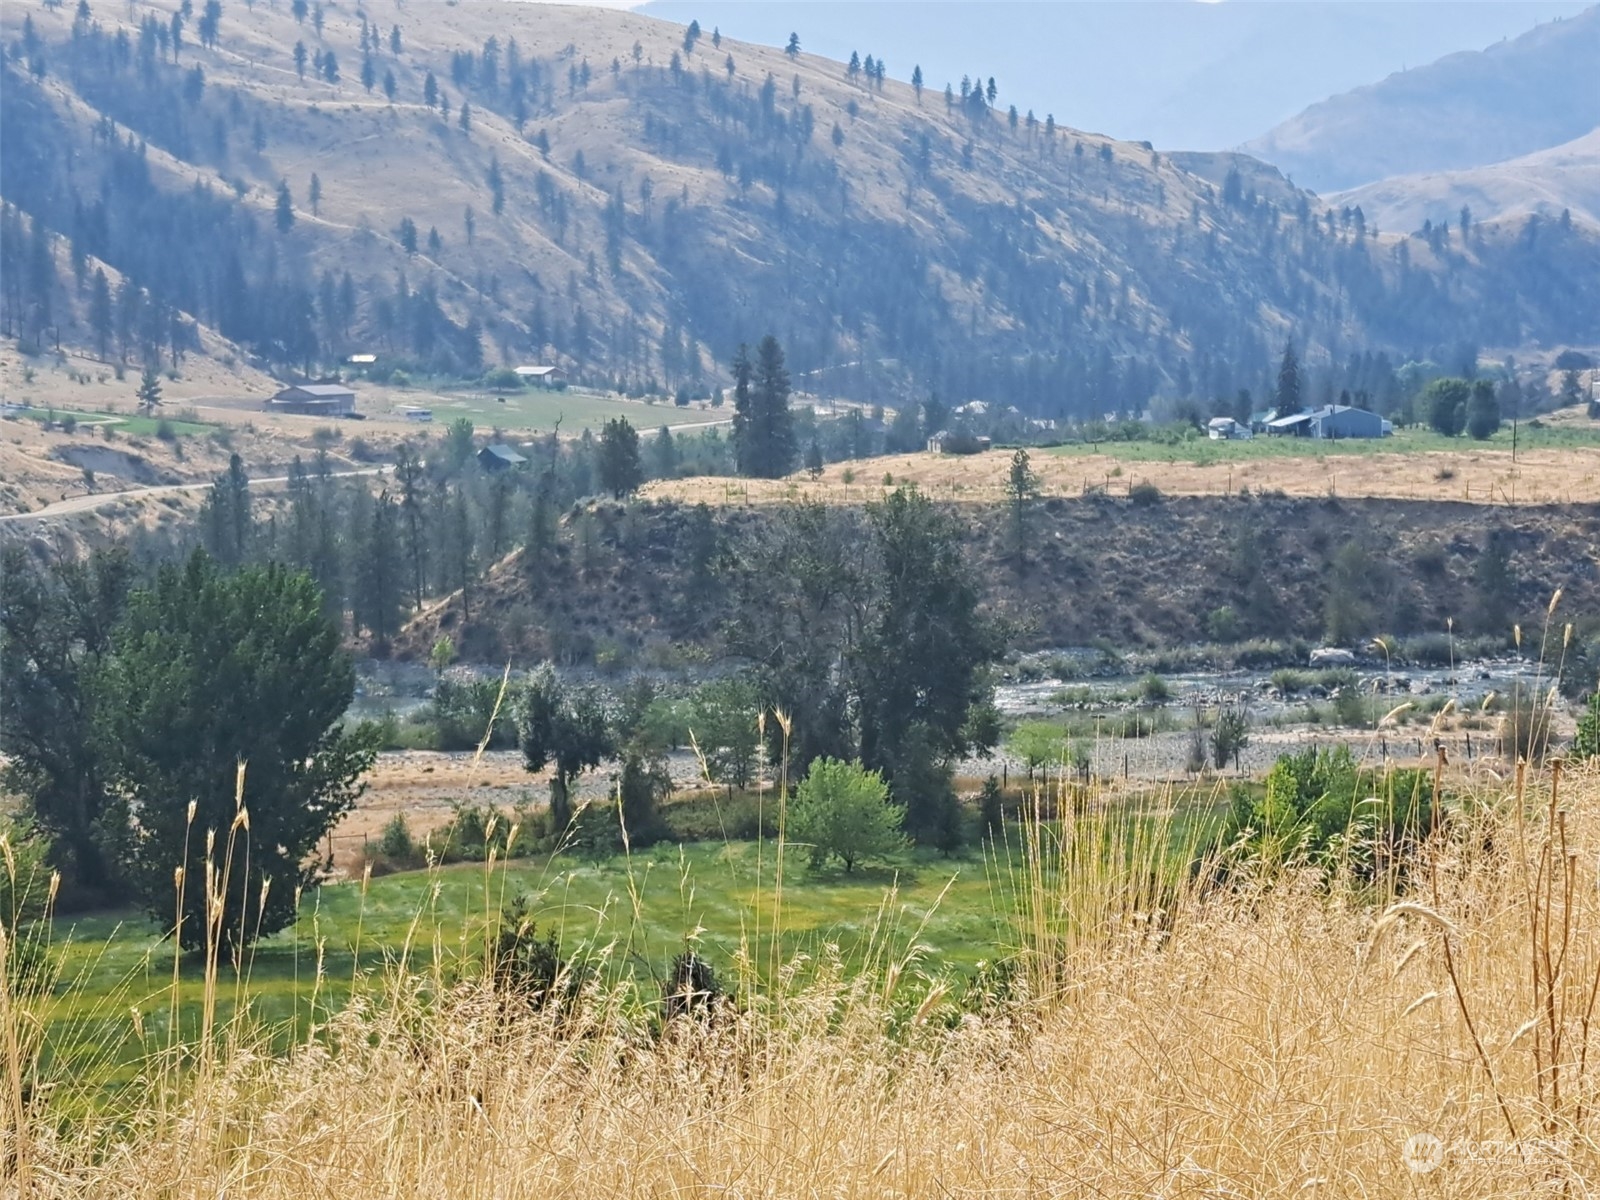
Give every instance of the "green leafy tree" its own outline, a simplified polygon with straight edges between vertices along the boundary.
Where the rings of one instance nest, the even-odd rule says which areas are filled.
[[[572,820],[570,794],[572,785],[581,774],[613,756],[616,749],[607,713],[599,695],[590,689],[574,688],[562,682],[548,663],[532,675],[517,697],[516,714],[525,769],[531,773],[553,768],[550,784],[552,832],[560,837]]]
[[[602,488],[617,499],[633,494],[645,480],[638,434],[624,416],[606,420],[598,444],[596,467]]]
[[[1592,760],[1600,757],[1600,689],[1590,693],[1585,710],[1578,722],[1576,731],[1571,747],[1571,756],[1581,760]]]
[[[1432,381],[1424,390],[1420,399],[1421,407],[1431,428],[1447,438],[1461,435],[1466,423],[1466,408],[1471,395],[1471,387],[1465,380],[1456,378],[1443,378]]]
[[[1249,714],[1240,707],[1228,706],[1219,711],[1211,736],[1212,760],[1218,769],[1225,768],[1230,760],[1238,767],[1241,754],[1249,742]]]
[[[443,674],[452,664],[455,660],[456,653],[454,643],[448,635],[441,635],[435,641],[430,651],[428,663],[430,668],[435,672],[436,680],[442,680]]]
[[[174,868],[182,867],[180,945],[240,947],[293,922],[300,889],[311,887],[329,864],[315,854],[327,831],[352,807],[376,754],[376,731],[367,726],[348,731],[342,723],[354,694],[355,669],[309,575],[274,565],[225,573],[206,555],[197,552],[185,565],[164,567],[152,589],[134,594],[113,655],[96,677],[97,726],[111,756],[116,786],[138,816],[129,857],[129,875],[152,916],[164,922],[174,913]]]
[[[742,676],[728,676],[700,685],[691,699],[688,718],[689,731],[702,759],[707,775],[712,781],[742,788],[750,784],[759,753],[758,719],[763,707],[759,688],[753,680]]]
[[[1498,431],[1501,423],[1501,415],[1493,384],[1486,380],[1479,380],[1473,384],[1465,409],[1465,428],[1470,437],[1476,440],[1485,440]]]
[[[118,879],[120,853],[128,825],[127,809],[109,787],[108,747],[94,736],[95,693],[89,682],[111,651],[113,631],[124,614],[133,575],[128,557],[122,551],[97,551],[85,558],[61,557],[39,566],[20,544],[5,548],[0,566],[5,592],[0,608],[0,789],[23,799],[30,822],[48,840],[50,864],[61,871],[69,889],[107,900]]]
[[[631,845],[642,845],[658,839],[661,832],[660,807],[662,801],[672,793],[672,780],[665,759],[657,755],[649,755],[639,747],[630,747],[624,755],[618,783],[618,799],[625,829]]]
[[[1050,768],[1062,769],[1067,759],[1068,743],[1064,730],[1059,726],[1045,721],[1032,721],[1019,724],[1008,739],[1007,747],[1012,756],[1022,763],[1031,783],[1039,772],[1047,776]]]
[[[849,874],[861,860],[886,858],[905,846],[901,829],[905,811],[889,800],[889,789],[879,772],[866,770],[859,764],[828,758],[813,761],[790,806],[788,816],[788,835],[793,841],[810,847],[811,866],[820,868],[831,858],[837,858]]]

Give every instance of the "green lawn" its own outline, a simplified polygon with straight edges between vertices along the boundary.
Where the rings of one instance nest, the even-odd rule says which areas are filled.
[[[1405,429],[1383,439],[1316,440],[1304,438],[1258,436],[1245,441],[1212,441],[1196,430],[1183,442],[1148,440],[1068,444],[1047,448],[1047,453],[1062,456],[1104,455],[1130,462],[1182,462],[1200,465],[1289,457],[1319,457],[1331,455],[1397,455],[1436,452],[1510,451],[1513,433],[1508,425],[1484,442],[1465,437],[1448,438],[1426,429]],[[1518,426],[1516,440],[1518,450],[1600,447],[1600,426],[1542,425],[1533,429],[1523,422]]]
[[[789,849],[780,912],[775,897],[773,843],[659,844],[634,854],[591,863],[569,857],[514,860],[509,867],[464,864],[373,879],[329,885],[304,896],[297,925],[254,946],[237,972],[228,964],[220,971],[218,1018],[224,1021],[242,1001],[285,1040],[345,1002],[358,978],[380,970],[411,946],[411,965],[421,973],[432,967],[436,948],[445,963],[483,959],[485,915],[524,896],[541,932],[555,930],[566,955],[608,945],[610,969],[647,981],[662,975],[673,957],[691,944],[726,977],[733,977],[742,948],[762,978],[800,951],[814,959],[832,942],[852,971],[882,964],[915,948],[928,972],[970,972],[980,960],[1002,957],[1020,948],[1018,881],[1022,876],[1016,850],[994,855],[973,847],[952,857],[918,849],[853,873],[809,870],[803,852]],[[175,1006],[183,1042],[197,1035],[204,992],[202,964],[183,960],[174,1002],[172,947],[140,913],[56,919],[53,936],[63,961],[62,976],[41,1012],[49,1074],[112,1091],[137,1079],[147,1052],[169,1046]],[[1184,862],[1197,834],[1214,827],[1219,798],[1205,794],[1180,801],[1182,816],[1160,829]]]
[[[81,427],[87,425],[104,425],[112,427],[119,433],[144,436],[154,436],[164,421],[171,433],[181,436],[198,436],[211,432],[216,426],[208,424],[176,419],[112,413],[83,411],[60,408],[31,408],[22,411],[19,416],[42,423],[53,420],[58,422],[70,415]]]
[[[671,403],[647,404],[641,401],[629,401],[570,388],[564,391],[531,388],[499,395],[486,391],[438,392],[416,398],[416,403],[431,407],[436,423],[444,423],[464,415],[480,426],[497,426],[515,430],[550,431],[560,418],[562,434],[578,433],[587,428],[597,434],[606,420],[625,416],[634,427],[647,431],[663,424],[670,426],[694,425],[730,419],[732,411],[687,407],[682,409]]]

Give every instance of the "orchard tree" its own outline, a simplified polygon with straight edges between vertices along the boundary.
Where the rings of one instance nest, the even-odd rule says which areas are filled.
[[[794,842],[809,846],[811,866],[819,869],[831,858],[837,858],[849,874],[862,859],[882,859],[904,848],[903,809],[890,801],[888,786],[878,772],[866,770],[860,764],[820,757],[813,761],[789,808],[787,833]]]
[[[551,833],[560,838],[572,820],[570,789],[578,777],[614,755],[616,748],[607,713],[599,695],[591,690],[570,687],[562,682],[548,663],[532,675],[517,699],[516,714],[525,769],[531,773],[553,767],[550,785]]]
[[[179,914],[178,942],[189,950],[213,944],[233,951],[293,923],[300,890],[313,886],[330,863],[316,853],[328,830],[352,807],[377,751],[376,731],[369,725],[348,729],[343,722],[354,694],[355,669],[309,575],[276,565],[225,572],[201,551],[184,564],[164,567],[151,590],[134,593],[111,658],[95,678],[98,734],[110,757],[117,793],[137,815],[128,862],[130,877],[153,918],[164,922]]]

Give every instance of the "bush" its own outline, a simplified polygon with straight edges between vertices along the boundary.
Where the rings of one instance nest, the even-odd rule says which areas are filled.
[[[669,969],[663,989],[662,1006],[664,1019],[670,1021],[679,1017],[698,1015],[712,1011],[725,999],[725,992],[711,964],[692,951],[685,951],[675,957]]]
[[[499,988],[525,999],[533,1008],[542,1009],[551,1002],[566,1008],[580,992],[585,972],[570,965],[561,958],[559,941],[555,932],[550,930],[542,939],[538,936],[536,924],[529,914],[527,897],[518,896],[510,909],[502,913],[493,960],[494,980]]]
[[[164,418],[158,421],[155,434],[158,439],[167,442],[174,442],[177,436],[171,422]]]
[[[790,807],[788,829],[795,842],[810,845],[812,867],[821,867],[831,858],[839,858],[848,874],[860,860],[885,857],[904,847],[904,810],[889,800],[888,787],[878,772],[865,770],[860,764],[820,757],[813,762]]]
[[[1140,681],[1138,690],[1140,699],[1145,703],[1154,704],[1166,703],[1171,697],[1171,689],[1165,680],[1158,674],[1151,673],[1144,676]]]
[[[1147,507],[1158,503],[1163,499],[1162,494],[1156,485],[1147,481],[1143,481],[1132,486],[1128,493],[1130,502],[1138,506]]]
[[[368,859],[375,875],[397,871],[418,869],[426,864],[426,856],[422,848],[414,840],[404,814],[397,813],[384,827],[376,844],[368,849]]]
[[[1236,610],[1232,606],[1224,605],[1209,612],[1205,620],[1205,631],[1207,638],[1220,643],[1231,643],[1239,640],[1242,634],[1242,623]]]
[[[672,792],[672,781],[664,759],[648,758],[636,750],[631,750],[624,759],[618,787],[622,816],[630,842],[635,845],[647,845],[659,839],[663,833],[659,812],[660,803]]]
[[[1553,714],[1546,695],[1522,684],[1514,686],[1507,700],[1506,712],[1501,721],[1498,740],[1500,756],[1508,762],[1523,760],[1532,763],[1541,763],[1549,752]]]
[[[1261,791],[1236,787],[1223,836],[1223,845],[1270,863],[1310,862],[1327,870],[1346,868],[1358,877],[1372,880],[1405,858],[1433,828],[1432,779],[1426,770],[1402,769],[1380,773],[1359,769],[1348,746],[1330,750],[1310,749],[1278,758]]]
[[[986,836],[995,837],[1000,833],[1003,825],[1003,797],[999,779],[992,774],[986,778],[979,796],[980,825]]]

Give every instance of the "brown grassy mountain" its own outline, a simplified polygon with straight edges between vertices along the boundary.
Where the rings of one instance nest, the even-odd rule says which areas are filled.
[[[1578,139],[1503,162],[1455,170],[1397,176],[1328,197],[1331,203],[1360,207],[1386,227],[1409,231],[1419,229],[1425,221],[1452,223],[1457,221],[1465,206],[1477,218],[1525,218],[1531,214],[1559,221],[1565,212],[1573,220],[1600,227],[1600,131],[1599,127]]]
[[[1591,238],[1526,247],[1510,229],[1447,256],[1359,232],[1346,213],[1326,222],[1310,199],[1256,167],[1233,174],[1209,158],[1176,160],[1141,147],[961,103],[890,81],[875,87],[834,61],[705,37],[687,53],[683,28],[620,11],[490,2],[407,8],[366,29],[365,9],[331,5],[297,23],[289,5],[225,6],[213,46],[198,46],[195,9],[180,51],[159,42],[175,8],[165,1],[133,10],[108,4],[76,23],[71,8],[4,11],[4,197],[21,212],[12,245],[34,219],[71,244],[76,262],[111,262],[165,304],[218,329],[274,370],[315,370],[354,350],[376,349],[394,361],[452,371],[540,356],[606,382],[710,387],[740,341],[777,332],[804,387],[873,398],[997,396],[1059,416],[1138,407],[1185,376],[1201,394],[1230,394],[1243,375],[1266,373],[1286,336],[1339,356],[1368,346],[1412,354],[1468,340],[1488,348],[1600,341],[1600,252]],[[90,339],[84,284],[64,275],[51,306],[68,338]],[[280,184],[286,185],[295,220],[280,233],[273,214]],[[430,72],[443,102],[423,103]],[[8,312],[38,311],[17,293]]]
[[[1595,82],[1595,63],[1600,60],[1600,5],[1572,17],[1540,25],[1520,37],[1474,52],[1459,53],[1317,103],[1242,148],[1276,165],[1301,184],[1325,192],[1356,187],[1391,177],[1488,166],[1569,142],[1600,126],[1600,89]]]

